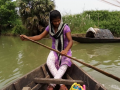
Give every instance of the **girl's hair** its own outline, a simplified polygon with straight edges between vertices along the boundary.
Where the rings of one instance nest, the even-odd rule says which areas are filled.
[[[52,21],[54,19],[58,17],[61,19],[61,15],[59,11],[58,10],[54,10],[50,12],[50,21]]]

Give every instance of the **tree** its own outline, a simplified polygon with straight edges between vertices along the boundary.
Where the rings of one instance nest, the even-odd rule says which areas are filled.
[[[6,27],[14,25],[14,21],[15,21],[18,15],[17,14],[15,9],[16,5],[14,1],[13,3],[11,0],[0,0],[0,33],[2,28],[2,27]]]
[[[54,9],[55,6],[53,1],[49,0],[19,0],[18,3],[19,1],[19,6],[20,16],[22,20],[23,23],[28,30],[29,30],[29,34],[32,35],[40,34],[48,24],[49,12]]]

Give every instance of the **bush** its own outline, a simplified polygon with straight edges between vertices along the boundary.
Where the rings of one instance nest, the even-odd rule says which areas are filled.
[[[27,34],[27,32],[26,28],[22,25],[16,25],[16,27],[15,25],[13,29],[12,27],[12,32],[11,33],[16,35],[17,34]]]
[[[119,35],[120,33],[120,24],[119,26],[120,20],[120,11],[110,11],[112,12],[105,10],[98,10],[94,11],[84,11],[83,13],[74,15],[69,15],[63,16],[63,20],[66,24],[67,22],[70,27],[73,34],[74,33],[84,33],[88,30],[87,29],[91,27],[96,28],[96,27],[102,29],[108,29],[115,35]]]
[[[88,28],[90,27],[94,27],[95,25],[92,19],[89,18],[91,17],[87,14],[88,15],[77,14],[75,15],[69,15],[63,16],[63,21],[69,25],[71,29],[72,33],[85,33]]]
[[[120,20],[120,11],[111,11],[111,12],[106,10],[102,10],[98,11],[99,10],[95,11],[86,11],[82,14],[86,15],[89,14],[91,18],[95,23],[97,26],[98,27],[104,29],[108,29],[115,35],[116,35],[120,34],[120,24],[119,26]]]

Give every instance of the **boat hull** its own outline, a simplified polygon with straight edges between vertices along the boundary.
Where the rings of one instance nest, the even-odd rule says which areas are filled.
[[[40,66],[34,70],[25,75],[20,78],[16,80],[12,83],[6,86],[2,89],[0,90],[22,90],[24,86],[25,87],[28,87],[32,89],[30,90],[46,90],[47,87],[49,83],[48,82],[44,83],[43,82],[41,83],[39,82],[40,80],[39,79],[41,79],[48,78],[49,82],[51,82],[49,81],[53,78],[51,74],[48,69],[46,64],[44,64]],[[107,90],[106,88],[102,86],[102,85],[89,75],[83,70],[77,66],[73,63],[71,67],[70,66],[63,77],[64,80],[63,81],[61,78],[62,83],[64,81],[64,83],[68,88],[68,90],[71,86],[69,81],[67,80],[72,80],[70,81],[76,80],[81,82],[82,81],[86,86],[86,90]],[[54,90],[59,90],[59,86],[58,84]],[[53,82],[58,83],[59,83],[61,82],[56,80],[54,81],[53,79]],[[36,78],[40,78],[38,79],[37,80],[39,80],[39,81],[37,82],[35,79]]]
[[[112,39],[100,39],[94,38],[80,37],[74,36],[71,38],[75,41],[82,43],[120,43],[120,38]]]

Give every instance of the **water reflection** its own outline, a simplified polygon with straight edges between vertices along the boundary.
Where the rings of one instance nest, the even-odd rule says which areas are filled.
[[[28,41],[24,42],[22,41],[17,37],[11,37],[5,36],[3,37],[4,36],[0,37],[0,52],[1,50],[0,55],[0,88],[1,88],[5,85],[11,82],[21,76],[25,74],[42,64],[46,62],[46,59],[49,52],[49,50],[45,49],[45,48]],[[40,42],[48,43],[46,44],[51,45],[51,42],[49,41],[45,41],[45,39],[42,41]]]
[[[17,57],[17,53],[20,49],[18,44],[17,46],[18,43],[15,38],[3,37],[5,38],[1,37],[0,38],[0,51],[1,49],[0,56],[1,56],[0,59],[0,72],[1,70],[0,77],[1,75],[0,80],[3,80],[1,81],[0,82],[0,87],[5,85],[7,83],[15,79],[21,75],[19,71],[19,70],[16,69],[18,67],[17,64],[17,60],[14,58]],[[15,73],[14,69],[15,70],[17,71]]]

